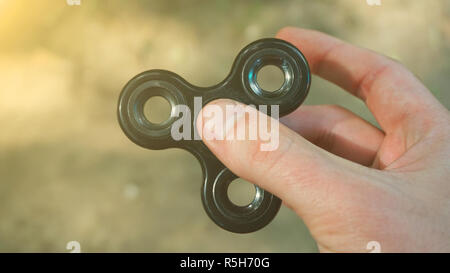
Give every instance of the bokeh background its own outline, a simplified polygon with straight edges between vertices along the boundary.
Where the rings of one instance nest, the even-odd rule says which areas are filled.
[[[202,177],[200,166],[192,155],[182,150],[149,151],[136,146],[128,140],[119,128],[116,117],[117,100],[122,87],[135,74],[153,68],[171,69],[196,85],[205,86],[217,83],[226,76],[238,51],[250,42],[263,37],[272,37],[282,26],[291,25],[320,30],[361,46],[373,49],[402,62],[418,75],[446,107],[450,107],[450,1],[381,0],[381,6],[369,6],[365,0],[282,1],[178,0],[151,0],[119,1],[81,0],[81,6],[70,6],[63,0],[0,0],[0,251],[27,252],[33,251],[66,252],[66,243],[75,240],[80,242],[82,252],[199,251],[310,252],[318,249],[300,219],[289,209],[283,208],[273,222],[261,231],[245,235],[233,234],[220,229],[208,219],[201,205],[200,192]],[[315,77],[306,104],[339,104],[376,123],[362,103],[331,84]]]

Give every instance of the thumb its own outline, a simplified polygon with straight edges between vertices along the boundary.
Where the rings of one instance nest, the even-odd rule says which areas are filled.
[[[293,209],[301,216],[320,213],[330,205],[330,189],[336,189],[347,180],[348,169],[352,167],[352,163],[325,151],[314,145],[274,119],[265,115],[254,108],[228,99],[220,99],[207,104],[198,115],[197,124],[197,129],[204,142],[215,155],[236,175],[278,196],[289,207]],[[261,135],[262,124],[270,124],[268,131],[279,130],[270,134],[274,139],[264,139]],[[270,146],[276,149],[264,149],[263,145],[272,142]],[[255,130],[260,133],[252,138],[252,134]],[[239,137],[239,131],[244,133]],[[243,115],[241,109],[245,109]]]

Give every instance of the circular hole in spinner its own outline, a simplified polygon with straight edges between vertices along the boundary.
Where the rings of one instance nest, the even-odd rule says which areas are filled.
[[[294,65],[292,59],[284,54],[270,51],[271,52],[261,52],[249,59],[244,70],[247,79],[246,81],[251,92],[259,97],[268,99],[270,98],[281,97],[287,94],[292,88],[294,81]]]
[[[234,232],[243,233],[251,232],[259,229],[271,221],[278,211],[280,206],[281,202],[278,198],[258,187],[238,177],[229,170],[225,168],[216,176],[213,183],[205,184],[211,191],[208,190],[204,191],[204,204],[211,218],[218,224],[226,229]]]
[[[234,180],[229,184],[227,192],[229,200],[235,205],[240,207],[247,206],[253,202],[255,198],[256,194],[256,187],[252,184],[241,178],[238,178]]]
[[[267,92],[274,92],[280,89],[283,85],[285,81],[285,76],[283,72],[278,66],[272,65],[266,65],[262,67],[261,67],[257,73],[257,83],[261,90]]]
[[[258,214],[262,212],[260,207],[264,200],[264,190],[236,176],[230,171],[228,169],[224,169],[217,177],[214,183],[213,192],[213,197],[219,210],[230,217],[235,217],[239,218],[246,217],[253,214]]]
[[[175,105],[185,104],[182,96],[176,87],[168,81],[156,80],[149,80],[138,85],[131,94],[127,102],[127,114],[131,126],[129,127],[136,131],[137,136],[144,145],[158,145],[150,142],[150,138],[157,139],[167,138],[169,142],[171,134],[171,125],[178,118],[172,115],[175,110]]]
[[[169,119],[171,115],[171,111],[172,107],[169,101],[165,98],[157,95],[158,96],[153,96],[148,99],[144,104],[144,106],[143,110],[145,118],[150,122],[154,124],[160,124],[168,120]]]

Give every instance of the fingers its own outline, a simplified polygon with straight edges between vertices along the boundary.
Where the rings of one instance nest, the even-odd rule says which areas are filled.
[[[350,162],[332,155],[309,142],[285,126],[259,112],[255,109],[250,107],[246,108],[246,114],[231,119],[227,112],[227,105],[242,106],[244,105],[228,100],[222,99],[214,101],[203,108],[197,121],[197,129],[203,140],[212,152],[235,174],[271,192],[281,198],[289,207],[293,208],[300,214],[306,211],[310,213],[318,210],[314,205],[317,200],[329,199],[326,195],[329,189],[338,187],[341,181],[345,181],[345,177]],[[254,139],[249,138],[249,131],[257,126],[259,131],[263,120],[270,121],[270,129],[276,128],[275,124],[279,124],[278,136],[271,133],[272,139],[263,139],[260,134]],[[225,123],[214,121],[215,117],[209,114],[212,107],[219,107],[223,113],[227,113]],[[270,150],[262,150],[262,145],[270,141],[277,142],[276,149]],[[245,138],[239,139],[235,134],[240,131],[247,131]],[[218,128],[212,128],[211,123],[216,125],[220,123],[224,124]],[[249,117],[256,113],[259,115],[257,120]]]
[[[327,35],[316,31],[288,27],[282,29],[276,36],[292,43],[304,53],[311,67],[312,72],[336,84],[365,101],[371,111],[385,132],[389,133],[402,126],[407,130],[422,129],[434,120],[430,117],[440,105],[423,84],[410,72],[397,62],[366,49],[359,48]]]
[[[283,123],[293,130],[299,133],[308,140],[322,148],[334,154],[360,164],[367,166],[371,166],[374,160],[378,150],[384,138],[384,133],[363,119],[344,108],[333,105],[326,105],[308,106],[306,105],[299,108],[294,112],[281,119]]]

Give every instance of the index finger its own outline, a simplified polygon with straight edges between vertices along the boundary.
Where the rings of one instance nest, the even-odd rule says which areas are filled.
[[[428,90],[411,72],[395,61],[366,49],[351,45],[328,35],[316,31],[290,27],[286,27],[279,31],[277,38],[283,39],[293,44],[303,52],[309,62],[312,72],[334,83],[365,101],[369,109],[384,130],[389,133],[400,126],[414,127],[423,124],[420,120],[430,115],[439,103]]]

